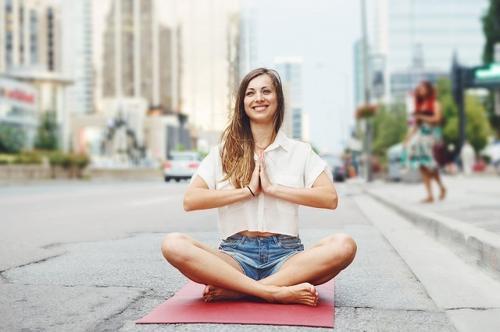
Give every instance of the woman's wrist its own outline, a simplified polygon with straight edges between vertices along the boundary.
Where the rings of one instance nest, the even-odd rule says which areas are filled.
[[[253,191],[249,185],[247,185],[246,188],[246,190],[247,188],[251,196],[249,197],[255,197],[256,195],[254,189]]]
[[[271,196],[276,196],[278,189],[279,189],[277,184],[272,184],[267,187],[265,193]]]

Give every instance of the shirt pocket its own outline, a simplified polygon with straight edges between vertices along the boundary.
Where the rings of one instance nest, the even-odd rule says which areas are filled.
[[[281,185],[288,187],[295,188],[304,188],[303,181],[302,177],[295,175],[284,174],[280,174],[275,176],[275,183]],[[276,199],[277,207],[281,214],[285,216],[291,216],[289,215],[298,216],[298,205],[282,199]]]

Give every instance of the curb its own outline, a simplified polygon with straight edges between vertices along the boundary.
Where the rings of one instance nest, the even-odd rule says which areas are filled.
[[[368,189],[363,191],[379,202],[392,209],[396,212],[409,220],[414,225],[422,229],[429,235],[443,243],[449,245],[454,252],[462,259],[471,264],[480,266],[496,278],[500,280],[500,237],[495,234],[479,228],[470,225],[458,220],[440,215],[436,213],[422,210],[407,206],[402,206],[387,198]]]

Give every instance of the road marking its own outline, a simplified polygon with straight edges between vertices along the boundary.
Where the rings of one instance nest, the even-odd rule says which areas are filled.
[[[182,197],[182,195],[174,195],[176,196],[171,196],[156,198],[148,200],[136,201],[132,202],[131,205],[134,206],[141,206],[152,205],[160,203],[164,203],[168,201],[171,201],[177,199],[181,199]]]

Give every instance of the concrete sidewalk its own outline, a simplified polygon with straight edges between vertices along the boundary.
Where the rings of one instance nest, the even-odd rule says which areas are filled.
[[[422,183],[411,184],[403,183],[376,182],[364,185],[365,191],[379,201],[392,208],[441,242],[448,245],[456,254],[469,263],[483,267],[488,272],[500,279],[500,177],[496,176],[467,177],[456,176],[454,177],[445,177],[443,180],[448,190],[446,199],[430,204],[425,204],[420,202],[425,196],[425,191]],[[436,197],[439,188],[434,187]]]

